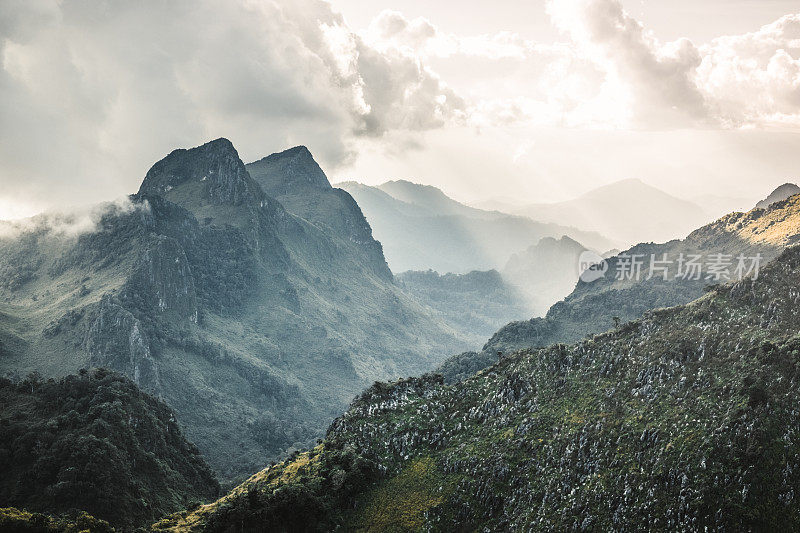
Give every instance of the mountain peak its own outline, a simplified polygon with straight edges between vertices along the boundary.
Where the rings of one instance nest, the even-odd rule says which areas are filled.
[[[422,207],[443,215],[462,213],[471,209],[459,203],[448,196],[440,189],[434,186],[416,183],[406,180],[390,180],[376,187],[378,189],[400,201]]]
[[[800,187],[793,183],[785,183],[778,187],[765,199],[759,202],[756,206],[756,208],[763,208],[765,209],[775,202],[783,201],[790,197],[800,193]]]
[[[264,202],[264,194],[248,174],[246,169],[231,141],[224,138],[219,138],[192,149],[177,149],[153,165],[146,175],[139,189],[138,195],[158,195],[180,204],[193,203],[197,201],[202,203],[238,205]]]
[[[247,165],[247,168],[253,177],[270,196],[281,196],[300,192],[309,187],[317,189],[332,189],[328,179],[306,146],[300,145],[268,156]]]

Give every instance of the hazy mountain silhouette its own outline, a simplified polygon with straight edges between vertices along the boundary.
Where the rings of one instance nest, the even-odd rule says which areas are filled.
[[[474,344],[479,344],[500,327],[510,321],[529,316],[533,312],[525,295],[516,287],[509,284],[500,273],[494,270],[486,271],[474,271],[464,274],[440,274],[431,270],[426,271],[407,271],[397,275],[398,284],[406,291],[420,301],[441,313],[447,321],[459,330],[464,338],[468,338],[466,332],[473,333]]]
[[[620,242],[626,247],[639,242],[660,242],[685,236],[693,229],[709,221],[709,217],[701,207],[693,203],[670,195],[637,179],[626,179],[590,191],[573,200],[563,202],[531,204],[520,208],[514,208],[513,213],[527,216],[540,221],[572,226],[587,230],[596,231]]]
[[[613,247],[612,242],[596,233],[583,231],[570,227],[538,222],[525,217],[471,208],[453,200],[434,187],[415,184],[405,181],[394,181],[375,187],[349,182],[337,184],[355,197],[373,229],[376,237],[383,245],[388,263],[395,272],[432,269],[441,272],[465,273],[474,270],[502,269],[511,256],[535,244],[543,237],[559,237],[567,235],[590,248],[603,251]]]
[[[544,315],[551,305],[567,296],[574,288],[579,276],[579,260],[581,253],[587,250],[585,246],[566,236],[559,239],[547,237],[520,253],[513,255],[502,270],[503,277],[524,294],[535,316]]]

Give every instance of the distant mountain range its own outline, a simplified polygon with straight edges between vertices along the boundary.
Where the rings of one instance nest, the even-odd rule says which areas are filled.
[[[549,204],[539,203],[513,208],[512,213],[527,216],[536,220],[594,230],[627,246],[643,242],[662,242],[686,236],[691,230],[711,220],[701,206],[668,194],[637,179],[627,179],[594,189],[573,200]]]
[[[437,188],[404,181],[391,181],[379,186],[368,186],[353,182],[336,184],[351,194],[363,211],[374,231],[375,237],[382,243],[388,263],[394,272],[432,269],[441,273],[464,273],[474,270],[502,269],[510,257],[534,245],[543,237],[559,238],[566,235],[588,247],[602,252],[614,247],[613,242],[597,233],[565,225],[538,222],[525,217],[471,208],[448,197]]]
[[[267,462],[314,441],[354,395],[374,380],[425,372],[452,352],[468,348],[476,335],[463,335],[441,313],[415,299],[397,285],[361,211],[347,192],[333,188],[306,148],[296,147],[245,166],[230,141],[219,139],[196,148],[176,150],[151,167],[129,205],[107,207],[91,227],[76,233],[59,231],[52,216],[6,226],[0,239],[0,374],[23,376],[32,370],[57,378],[87,367],[106,367],[125,374],[147,391],[165,400],[224,482],[255,471]]]

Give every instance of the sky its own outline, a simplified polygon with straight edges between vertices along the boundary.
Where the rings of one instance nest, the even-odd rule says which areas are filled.
[[[149,166],[175,148],[195,146],[220,136],[231,139],[245,163],[298,144],[307,145],[333,182],[352,179],[373,185],[391,179],[407,179],[440,187],[454,198],[469,202],[498,199],[520,203],[564,200],[618,179],[637,178],[683,198],[761,199],[782,182],[800,180],[800,2],[796,0],[498,0],[491,2],[396,0],[291,0],[184,0],[164,1],[3,0],[0,13],[0,219],[27,216],[43,210],[115,199],[136,191]]]

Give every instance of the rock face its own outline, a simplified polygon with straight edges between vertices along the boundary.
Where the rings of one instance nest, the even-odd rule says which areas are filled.
[[[248,174],[233,145],[226,139],[218,139],[191,150],[182,149],[176,150],[154,165],[148,172],[139,190],[139,195],[158,195],[169,199],[178,195],[172,191],[176,188],[185,185],[192,185],[200,190],[199,198],[215,204],[228,204],[232,205],[255,204],[264,201],[265,195]]]
[[[105,296],[101,301],[96,311],[96,317],[89,327],[84,345],[89,357],[89,366],[109,368],[127,375],[139,386],[160,395],[162,391],[157,364],[151,354],[150,341],[141,322],[135,318],[133,314],[118,304],[113,303],[110,296]]]
[[[357,393],[374,380],[419,373],[435,366],[446,354],[465,349],[469,343],[436,312],[413,299],[397,286],[368,224],[350,195],[327,185],[327,180],[306,149],[296,149],[261,160],[270,162],[268,177],[287,191],[279,201],[263,192],[228,141],[223,138],[190,150],[176,150],[153,166],[126,208],[110,208],[100,215],[94,230],[67,238],[45,225],[0,242],[0,343],[0,375],[38,371],[47,376],[62,376],[86,367],[103,366],[118,370],[174,408],[179,420],[224,480],[237,479],[314,440]]]
[[[765,199],[759,202],[756,206],[756,208],[767,209],[771,204],[785,200],[792,196],[800,193],[800,188],[798,185],[791,183],[786,183],[777,188]]]
[[[247,169],[256,181],[269,195],[273,196],[291,213],[316,225],[343,246],[355,249],[355,253],[362,256],[373,273],[388,281],[392,279],[392,274],[384,258],[382,245],[373,238],[372,231],[359,206],[349,193],[342,189],[332,188],[326,176],[305,146],[298,146],[262,159],[247,165]]]
[[[304,146],[298,146],[278,153],[272,154],[260,160],[247,165],[249,172],[259,182],[266,193],[271,196],[277,197],[296,194],[298,190],[302,190],[308,188],[324,190],[332,188],[325,174],[316,162],[308,149]]]
[[[795,415],[800,409],[800,248],[790,248],[754,278],[716,288],[690,305],[655,311],[616,330],[570,345],[561,344],[511,354],[472,378],[449,387],[436,375],[373,386],[352,403],[350,410],[332,424],[324,442],[316,448],[258,474],[218,502],[190,515],[159,523],[159,530],[225,531],[232,527],[249,530],[289,509],[315,501],[314,512],[296,518],[306,530],[372,529],[515,531],[639,531],[644,527],[658,531],[791,530],[800,518],[800,425]],[[340,490],[330,490],[334,479],[349,480]]]
[[[141,298],[153,304],[158,313],[174,313],[177,317],[197,322],[198,314],[197,300],[193,274],[184,250],[178,241],[170,237],[158,236],[145,251],[130,278],[125,290],[129,298]]]

